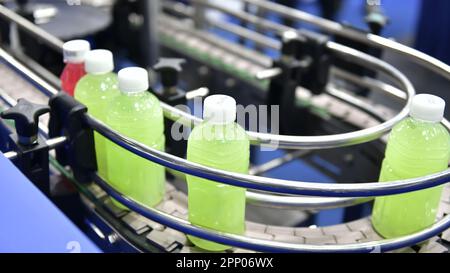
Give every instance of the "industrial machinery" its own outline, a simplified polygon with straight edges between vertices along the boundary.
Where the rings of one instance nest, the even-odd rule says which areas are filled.
[[[149,69],[154,87],[163,107],[167,128],[177,121],[189,127],[201,122],[201,118],[174,106],[192,106],[196,99],[218,92],[231,95],[242,105],[279,105],[279,132],[266,124],[247,130],[252,143],[252,166],[249,175],[238,174],[202,166],[184,159],[186,143],[167,137],[166,153],[153,149],[115,132],[89,115],[83,105],[59,91],[59,82],[56,76],[60,67],[47,63],[61,58],[63,41],[5,6],[0,4],[0,20],[2,28],[0,93],[2,110],[9,109],[9,117],[16,121],[1,120],[0,145],[4,157],[9,159],[46,195],[104,251],[172,252],[191,253],[204,251],[190,244],[186,234],[233,246],[229,253],[263,252],[447,252],[450,248],[450,203],[449,170],[426,177],[388,183],[376,183],[388,133],[392,127],[408,115],[408,108],[416,91],[409,78],[382,58],[384,53],[394,54],[419,64],[450,81],[450,67],[431,57],[394,41],[378,36],[386,21],[382,14],[368,17],[369,32],[324,19],[265,0],[242,0],[246,11],[232,9],[206,0],[191,0],[188,4],[170,0],[152,1],[119,2],[105,9],[113,14],[111,27],[93,38],[97,45],[114,48],[120,45],[134,62]],[[155,208],[146,207],[117,191],[97,175],[93,139],[94,130],[127,150],[167,168],[166,198]],[[187,200],[184,173],[223,183],[247,188],[247,222],[245,235],[235,235],[202,228],[187,221]],[[433,226],[412,235],[393,239],[383,239],[374,231],[366,211],[374,197],[416,191],[445,184],[437,221]],[[264,174],[300,160],[308,168],[312,168],[337,183],[330,183],[275,178]],[[339,208],[344,210],[343,222],[320,227],[315,220],[320,211]],[[266,13],[273,13],[291,21],[307,23],[315,28],[297,29],[266,18]],[[257,161],[265,153],[262,148],[273,149],[276,145],[275,157],[263,163]],[[110,200],[110,196],[128,207],[129,211],[118,208]],[[227,16],[208,16],[210,11]],[[302,178],[301,169],[294,173]],[[446,119],[443,124],[450,129],[450,125]],[[369,12],[381,13],[375,9]]]

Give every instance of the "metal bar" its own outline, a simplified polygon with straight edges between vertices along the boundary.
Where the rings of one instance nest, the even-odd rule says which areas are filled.
[[[58,88],[60,85],[60,79],[51,72],[45,68],[39,63],[34,60],[21,52],[14,52],[13,54],[16,59],[20,62],[23,63],[33,71],[39,76],[43,78],[46,82],[50,83],[53,87]]]
[[[209,93],[209,89],[205,87],[202,87],[200,88],[186,92],[185,98],[187,99],[185,100],[190,100],[195,98],[198,97],[206,97]]]
[[[410,82],[404,75],[391,65],[372,56],[348,47],[332,42],[327,42],[327,48],[332,54],[373,69],[383,72],[401,85],[408,93],[406,106],[392,119],[372,128],[364,129],[359,131],[343,134],[311,137],[307,136],[298,136],[276,135],[252,132],[248,132],[250,138],[253,144],[289,149],[321,149],[342,147],[367,142],[379,138],[392,128],[396,124],[407,116],[409,112],[409,106],[412,98],[415,94],[414,88]],[[178,111],[167,105],[163,105],[163,109],[171,114],[166,117],[178,121],[182,121],[186,124],[196,123],[197,119],[188,114]]]
[[[371,198],[364,199],[358,198],[317,198],[303,197],[281,196],[277,196],[265,193],[258,193],[247,191],[246,195],[246,199],[249,204],[265,207],[292,209],[317,210],[339,208],[351,206],[362,203],[365,201],[370,201]],[[292,160],[306,154],[310,153],[310,151],[296,151],[287,155],[290,158],[284,158],[283,160],[275,159],[280,165],[285,163],[290,159]],[[271,161],[258,167],[255,171],[257,172],[267,171],[276,167]],[[15,105],[16,101],[0,90],[0,98],[6,102],[10,106]],[[17,153],[12,151],[3,155],[11,160],[17,157]],[[198,96],[202,96],[209,91],[205,88],[201,88],[193,92],[199,92]],[[41,124],[39,124],[40,130],[48,130]],[[53,148],[52,139],[48,145]],[[250,174],[257,175],[254,171],[250,170]]]
[[[362,77],[335,67],[331,68],[331,75],[348,81],[360,86],[368,88],[375,91],[385,93],[391,97],[396,99],[402,101],[406,100],[407,94],[403,91],[393,86],[386,83],[380,81],[376,79],[365,76]]]
[[[111,141],[125,149],[141,157],[167,167],[187,174],[214,181],[230,185],[257,190],[276,193],[298,195],[330,197],[366,197],[390,195],[415,191],[433,187],[444,184],[450,181],[450,168],[444,171],[439,173],[423,177],[386,183],[372,182],[374,183],[360,183],[328,184],[286,180],[242,174],[216,169],[191,162],[187,160],[147,146],[128,137],[124,136],[110,128],[101,122],[86,114],[86,123],[93,129]]]
[[[282,74],[282,69],[277,67],[273,68],[271,68],[261,71],[259,71],[256,75],[256,79],[261,80],[273,79],[281,74]]]
[[[334,56],[359,65],[361,66],[375,71],[374,68],[367,64],[366,58],[354,58],[354,56],[347,54],[346,51],[352,51],[356,54],[359,54],[360,51],[354,49],[337,43],[332,41],[329,41],[326,46],[331,52]],[[367,55],[368,58],[372,58],[381,62],[379,67],[377,67],[377,70],[382,72],[386,75],[388,75],[390,79],[397,85],[403,88],[404,84],[403,80],[401,78],[409,80],[404,74],[400,73],[402,75],[394,76],[392,75],[389,66],[393,68],[393,66],[384,61],[366,53],[362,53]],[[387,66],[383,64],[389,64]]]
[[[257,46],[279,50],[281,47],[281,43],[274,39],[265,35],[261,34],[257,31],[251,30],[242,26],[224,21],[218,21],[205,17],[204,21],[210,25],[219,29],[224,30],[245,39],[255,42]],[[266,28],[275,32],[281,35],[282,32],[288,30],[295,30],[288,27],[286,27],[278,23],[263,19],[259,17],[246,12],[242,12],[234,10],[203,0],[196,0],[191,2],[194,3],[196,7],[211,9],[225,13],[245,22],[254,24],[259,27]],[[189,11],[189,7],[183,4],[179,5],[164,0],[164,7],[168,10],[178,13],[180,13],[190,18],[194,17],[193,13]]]
[[[331,84],[329,84],[326,88],[326,93],[338,99],[347,103],[348,103],[356,108],[361,110],[365,112],[374,118],[378,121],[383,122],[386,120],[384,116],[373,109],[373,106],[362,100],[353,94],[350,94],[341,90],[340,90]]]
[[[18,153],[13,151],[8,151],[10,152],[3,153],[3,157],[4,155],[7,159],[12,160],[16,159],[18,155]]]
[[[408,100],[404,109],[394,118],[386,122],[375,127],[350,133],[335,135],[311,137],[307,136],[295,136],[277,135],[249,132],[249,136],[253,143],[274,147],[289,149],[321,149],[347,146],[370,141],[379,137],[389,130],[399,121],[408,115],[408,108],[415,91],[412,85],[406,77],[396,69],[390,65],[365,53],[343,46],[333,42],[329,42],[326,47],[335,54],[349,58],[356,62],[363,64],[370,64],[375,69],[382,71],[401,82],[408,93]],[[181,118],[186,119],[192,123],[197,119],[191,115],[185,113],[178,117],[181,111],[176,111],[177,109],[168,105],[161,104],[166,111],[166,116],[171,119],[176,119]],[[27,76],[31,74],[28,70],[25,74],[23,65],[19,70],[20,64],[15,64],[14,67],[21,73]],[[10,56],[8,63],[16,61]],[[42,88],[48,92],[49,88]],[[49,92],[54,95],[55,90]],[[38,86],[44,84],[49,85],[41,82]],[[33,77],[31,80],[36,81]]]
[[[193,8],[184,4],[180,2],[166,1],[161,1],[161,5],[163,9],[168,10],[177,14],[180,15],[187,17],[193,17],[195,12]]]
[[[300,157],[303,157],[312,153],[311,151],[298,150],[293,152],[287,153],[284,156],[276,158],[265,163],[251,168],[250,167],[249,174],[254,175],[260,175],[277,168],[281,166],[286,163],[290,162]]]
[[[254,25],[262,29],[268,30],[280,35],[285,31],[294,30],[293,28],[285,26],[285,25],[265,19],[247,12],[243,11],[234,10],[223,6],[218,5],[212,2],[203,0],[192,0],[192,2],[205,7],[216,10],[236,18],[243,21]]]
[[[327,32],[344,37],[355,40],[362,43],[379,48],[390,50],[404,56],[409,57],[415,62],[431,70],[445,78],[450,80],[450,67],[437,59],[419,51],[389,39],[376,35],[359,31],[346,27],[341,24],[325,19],[316,16],[299,10],[289,8],[279,4],[264,0],[241,0],[245,2],[266,10],[274,12],[291,19],[306,22],[319,27]]]
[[[159,55],[158,37],[157,32],[158,18],[160,14],[161,9],[160,4],[160,0],[153,0],[151,1],[141,1],[144,9],[144,21],[145,25],[142,29],[143,37],[142,43],[141,45],[144,50],[145,55],[146,59],[146,65],[151,66],[157,62]]]
[[[46,140],[46,145],[48,146],[49,150],[55,149],[57,147],[65,143],[67,139],[66,137],[62,136],[60,137],[58,137]],[[3,155],[10,160],[12,160],[16,159],[19,155],[17,152],[13,151],[10,151],[3,154]]]
[[[0,16],[12,22],[16,23],[18,27],[25,31],[37,39],[45,43],[58,52],[60,52],[63,45],[63,42],[54,36],[50,34],[24,18],[13,11],[0,4]]]
[[[10,107],[14,106],[17,102],[14,98],[12,98],[7,92],[2,89],[0,89],[0,98]]]
[[[51,85],[38,76],[33,72],[10,55],[7,52],[0,48],[0,61],[9,67],[17,73],[27,80],[32,84],[39,90],[48,96],[56,95],[59,91]],[[61,49],[62,53],[62,46]],[[0,7],[1,10],[1,4]]]
[[[65,143],[67,139],[65,136],[59,136],[61,137],[57,137],[50,139],[47,140],[46,143],[50,150],[54,149],[59,146]]]
[[[269,194],[250,191],[246,191],[246,200],[248,204],[256,206],[273,208],[280,209],[310,210],[322,210],[340,208],[353,206],[371,201],[374,198],[329,198],[293,196],[273,195]]]
[[[114,132],[104,125],[87,116],[87,122],[95,129],[106,136],[114,139],[117,144],[143,157],[170,168],[182,171],[186,173],[227,184],[260,190],[291,194],[336,197],[358,197],[377,196],[401,193],[432,187],[448,182],[450,174],[449,170],[429,176],[408,180],[386,183],[341,184],[325,184],[281,180],[263,177],[258,177],[227,172],[206,167],[196,164],[163,152],[157,151]],[[352,56],[360,61],[364,60],[372,64],[377,68],[390,74],[402,81],[409,92],[409,97],[415,92],[407,79],[403,75],[390,65],[370,56],[350,48],[334,44],[333,50],[347,56]],[[306,137],[284,136],[277,136],[266,134],[267,138],[261,140],[273,140],[292,141],[298,149],[298,140]],[[317,144],[317,139],[320,143],[319,147],[323,148],[330,144],[329,139],[323,144],[324,139],[331,136],[320,136],[307,139],[313,141],[305,143],[308,148]],[[19,68],[19,74],[24,76],[27,80],[32,80],[36,83],[36,75],[27,70],[22,72]],[[357,137],[349,139],[347,134],[346,145],[350,145],[360,143]],[[6,52],[0,50],[0,56],[4,57],[8,57]],[[332,145],[336,147],[343,144],[333,142]],[[185,113],[186,117],[192,121],[192,116]],[[392,125],[396,123],[395,119],[391,121]],[[47,94],[51,94],[52,91],[47,90]],[[173,115],[174,111],[170,111],[169,115]],[[259,133],[258,137],[265,136]],[[375,127],[371,129],[380,130]],[[15,60],[11,56],[9,59]],[[13,65],[17,69],[17,64]]]
[[[192,2],[192,4],[194,11],[193,15],[194,25],[197,29],[203,29],[206,27],[207,23],[205,19],[206,19],[206,11],[204,7],[195,2]]]
[[[450,215],[446,216],[432,226],[414,234],[394,239],[390,239],[363,243],[358,243],[342,245],[320,245],[298,244],[264,240],[207,229],[196,226],[187,221],[150,207],[146,207],[117,191],[97,175],[95,175],[94,180],[106,193],[127,207],[145,217],[169,227],[194,236],[224,244],[246,249],[249,249],[262,252],[291,252],[295,253],[304,252],[333,253],[339,252],[348,253],[368,253],[377,251],[384,252],[399,249],[420,243],[440,234],[450,227]]]
[[[183,31],[198,38],[206,41],[217,47],[225,50],[259,65],[266,67],[272,67],[272,59],[262,54],[253,51],[249,49],[230,42],[217,36],[204,31],[197,30],[192,28],[192,20],[187,20],[183,21],[183,24],[176,20],[172,19],[168,16],[160,16],[160,24],[166,24],[175,29]]]
[[[207,22],[212,26],[225,31],[229,32],[238,36],[254,42],[258,45],[268,48],[277,50],[281,50],[281,43],[274,39],[258,33],[258,32],[248,29],[238,25],[222,21],[221,22],[211,19],[206,19]]]
[[[380,137],[390,130],[393,126],[406,117],[409,113],[409,108],[412,98],[415,94],[414,88],[408,79],[394,67],[374,57],[351,48],[331,42],[326,47],[335,54],[342,55],[349,59],[352,57],[354,62],[369,64],[374,68],[387,74],[401,83],[407,94],[407,101],[404,108],[393,118],[381,124],[374,127],[353,132],[343,134],[320,136],[300,136],[278,135],[269,134],[254,132],[247,132],[253,144],[268,146],[286,149],[321,149],[341,147],[353,145],[371,141]],[[166,117],[175,121],[181,122],[187,125],[201,122],[201,119],[195,117],[178,109],[162,103],[163,110],[167,113]]]
[[[256,144],[289,149],[320,149],[347,146],[370,141],[379,137],[389,130],[399,121],[408,115],[408,108],[411,98],[415,93],[414,89],[408,79],[396,69],[390,65],[382,61],[363,53],[353,49],[333,43],[330,49],[342,55],[354,58],[360,62],[370,63],[380,70],[388,74],[402,82],[408,94],[408,102],[404,109],[394,118],[386,122],[372,128],[345,134],[322,136],[298,136],[276,135],[253,132],[248,132],[250,139]],[[54,94],[58,91],[49,85],[17,61],[4,51],[0,49],[0,57],[4,59],[8,65],[14,69],[21,75],[35,84],[40,89],[50,95]],[[161,103],[166,117],[170,119],[190,125],[191,124],[201,122],[201,120],[193,116],[167,104]]]

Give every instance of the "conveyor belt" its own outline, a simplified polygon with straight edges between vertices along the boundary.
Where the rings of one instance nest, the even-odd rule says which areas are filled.
[[[252,222],[246,222],[246,236],[254,238],[302,244],[325,245],[344,244],[368,242],[383,239],[373,230],[369,217],[354,221],[334,226],[312,228],[302,227],[293,227],[275,226]],[[109,197],[97,185],[93,184],[89,186],[90,192],[103,203],[102,204],[113,217],[124,222],[126,226],[138,236],[142,237],[154,244],[163,251],[170,252],[195,253],[204,251],[192,245],[184,234],[176,230],[161,225],[134,212],[130,212],[118,208],[111,203]],[[164,201],[156,207],[158,209],[179,218],[188,219],[187,202],[187,197],[183,192],[179,191],[169,183],[166,183],[166,197]],[[427,242],[420,246],[415,246],[395,251],[403,253],[413,252],[428,253],[443,253],[449,251],[450,241],[450,230],[448,230],[439,237],[432,238]],[[438,214],[439,219],[450,213],[450,185],[447,185],[444,190],[443,198],[441,204]],[[236,253],[253,252],[244,249],[233,248],[227,251]],[[83,199],[87,206],[95,210],[95,206],[90,205],[90,201]]]
[[[168,16],[162,16],[160,19],[161,23],[158,29],[160,36],[161,43],[165,46],[203,62],[223,71],[227,71],[235,76],[260,88],[265,91],[269,84],[268,80],[257,80],[255,74],[272,66],[272,60],[266,56],[250,50],[240,45],[231,43],[228,41],[212,35],[208,33],[189,28],[189,24],[184,25],[173,19]]]

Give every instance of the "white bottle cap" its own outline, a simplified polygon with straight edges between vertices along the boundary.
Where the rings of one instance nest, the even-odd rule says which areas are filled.
[[[122,69],[118,72],[119,90],[125,93],[137,93],[147,91],[149,88],[149,82],[148,73],[146,69],[138,67],[130,67]]]
[[[89,51],[85,56],[85,69],[87,73],[92,74],[103,74],[108,73],[113,71],[114,67],[113,55],[111,51],[102,49],[97,49],[95,50]]]
[[[214,124],[225,124],[230,123],[235,121],[236,117],[236,103],[235,99],[229,96],[223,95],[212,95],[207,97],[204,101],[203,112],[203,117],[205,121],[210,122]]]
[[[63,44],[63,54],[64,62],[69,63],[80,63],[84,62],[85,58],[85,54],[90,51],[90,43],[84,40],[73,40],[67,42]]]
[[[410,110],[410,116],[417,119],[429,122],[441,122],[444,117],[445,106],[446,104],[444,100],[440,97],[429,94],[419,94],[414,97],[412,103]]]

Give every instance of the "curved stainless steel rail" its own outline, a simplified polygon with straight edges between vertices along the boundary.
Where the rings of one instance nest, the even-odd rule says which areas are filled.
[[[151,149],[130,139],[125,138],[119,134],[115,134],[107,127],[91,118],[87,118],[88,122],[92,125],[94,129],[102,130],[103,134],[109,135],[117,140],[118,144],[148,159],[171,168],[190,174],[217,181],[228,184],[265,191],[270,191],[278,193],[331,197],[364,197],[386,195],[405,192],[427,188],[449,182],[450,170],[427,177],[389,183],[340,184],[334,184],[326,185],[318,183],[313,183],[294,181],[287,181],[262,177],[243,175],[227,172],[201,166],[165,153]],[[0,50],[0,56],[5,59],[7,64],[36,85],[41,90],[49,94],[56,94],[58,91],[49,85],[44,83],[33,73],[28,69],[12,58],[4,51]],[[185,117],[190,121],[195,120],[198,122],[201,120],[166,104],[162,104],[165,109],[173,109],[168,114],[170,118],[177,115],[177,112]],[[344,54],[351,56],[356,55],[357,56],[361,53],[353,49],[335,45],[334,50],[338,51],[345,49]],[[385,71],[391,70],[391,66],[368,55],[368,61],[373,60]],[[409,81],[399,72],[393,68],[394,74],[401,80],[403,79],[406,86],[410,85]],[[269,142],[273,140],[270,134],[264,134],[268,136]],[[413,91],[412,85],[408,90]],[[172,164],[175,162],[179,164]]]
[[[94,177],[95,181],[111,196],[134,211],[148,218],[170,227],[188,234],[238,247],[250,249],[257,251],[276,252],[317,252],[321,253],[338,252],[381,252],[394,250],[416,244],[441,233],[450,226],[450,220],[448,216],[436,223],[431,227],[415,234],[390,240],[374,241],[375,242],[341,245],[322,245],[294,244],[263,240],[205,229],[193,225],[187,221],[170,215],[155,209],[140,205],[133,200],[121,194],[98,177]],[[65,139],[58,142],[65,141]]]
[[[392,66],[385,62],[369,55],[351,48],[331,42],[329,42],[326,47],[334,54],[367,67],[378,70],[384,73],[400,83],[407,94],[407,103],[400,113],[392,119],[375,127],[349,133],[324,136],[299,136],[277,135],[254,132],[247,132],[253,144],[257,144],[267,146],[288,149],[322,149],[340,147],[353,145],[371,141],[381,136],[388,131],[398,122],[408,115],[408,108],[412,98],[415,94],[414,88],[408,79],[402,73]],[[0,15],[14,22],[34,35],[40,36],[43,31],[23,18],[17,15],[0,4]],[[189,124],[201,122],[201,120],[196,117],[164,103],[161,103],[166,117],[170,119]],[[54,46],[59,47],[63,43],[55,43],[56,38],[47,33],[41,38]],[[62,47],[58,49],[62,51]]]
[[[290,196],[276,195],[264,193],[260,193],[252,191],[247,191],[246,196],[246,200],[247,204],[256,206],[274,208],[278,209],[309,210],[313,211],[320,210],[348,207],[353,206],[371,201],[374,198],[333,198],[327,197],[323,198],[317,197],[306,197]]]
[[[306,197],[272,195],[270,194],[247,191],[246,196],[247,203],[252,205],[265,207],[269,207],[283,209],[292,209],[315,210],[329,209],[352,206],[373,200],[370,198],[328,198]],[[4,101],[6,105],[10,107],[14,106],[17,102],[2,90],[0,90],[0,99]],[[47,129],[40,124],[39,123],[40,131],[47,139]],[[4,153],[6,158],[12,159],[17,155],[15,152]],[[64,137],[60,137],[57,142],[63,142],[67,139]],[[53,148],[55,140],[51,140],[49,146]]]
[[[38,40],[46,43],[53,49],[58,52],[62,51],[63,42],[59,39],[40,28],[28,20],[11,10],[0,4],[0,16],[8,20],[17,24],[21,28]]]
[[[350,206],[358,204],[367,199],[353,198],[316,198],[284,196],[277,196],[268,194],[247,192],[247,200],[250,204],[268,207],[302,209],[316,210],[340,207]],[[45,94],[49,95],[58,93],[56,92],[58,91],[41,79],[27,68],[22,65],[7,53],[0,49],[0,56],[2,60],[27,80],[31,82],[41,91]],[[16,103],[13,99],[0,91],[0,95],[10,107]]]
[[[282,193],[303,194],[330,196],[374,196],[399,193],[431,187],[448,182],[450,175],[449,170],[441,173],[421,178],[389,183],[368,183],[356,185],[350,184],[330,185],[302,182],[277,180],[268,178],[247,176],[240,177],[232,173],[221,173],[220,171],[203,167],[158,151],[152,151],[147,147],[122,137],[109,129],[91,118],[87,116],[87,122],[106,136],[117,138],[116,143],[141,156],[166,166],[175,167],[177,163],[182,163],[186,173],[229,184]],[[374,250],[387,251],[418,243],[438,234],[450,227],[450,216],[446,217],[431,227],[413,235],[391,240],[386,240],[360,244],[325,246],[299,245],[254,239],[246,237],[212,231],[193,226],[185,221],[149,208],[143,207],[127,197],[122,196],[104,182],[97,179],[97,183],[112,196],[131,208],[145,216],[166,225],[193,235],[227,244],[259,251],[308,252],[370,252]],[[28,75],[29,79],[39,86],[41,90],[45,88]],[[52,94],[57,92],[51,88],[45,91]],[[443,123],[448,125],[447,121]]]
[[[374,68],[389,75],[391,78],[399,82],[405,90],[407,99],[406,105],[397,116],[375,127],[349,133],[333,135],[315,136],[300,136],[278,135],[254,132],[247,132],[253,144],[275,147],[286,149],[321,149],[341,147],[353,145],[368,142],[378,138],[388,131],[397,123],[406,117],[409,112],[409,107],[412,98],[415,94],[414,88],[410,82],[404,75],[391,65],[369,55],[348,47],[333,42],[327,43],[327,48],[335,54],[362,65],[370,64]],[[200,123],[203,120],[162,102],[162,106],[167,118],[188,125]]]
[[[152,208],[144,206],[126,196],[122,195],[100,178],[99,176],[95,175],[94,179],[97,184],[111,196],[132,210],[152,220],[185,233],[205,239],[232,246],[263,252],[291,252],[296,253],[307,252],[330,253],[342,252],[345,253],[359,253],[382,252],[395,250],[417,244],[437,235],[450,228],[450,214],[432,226],[417,233],[399,238],[363,243],[340,245],[320,245],[296,244],[265,240],[211,230],[203,228],[193,225],[189,222]]]
[[[298,10],[289,8],[279,4],[265,0],[241,0],[259,8],[277,13],[287,18],[304,22],[314,25],[327,32],[358,41],[377,48],[387,49],[405,56],[410,57],[413,61],[450,80],[450,66],[424,53],[394,41],[394,40],[372,34],[368,34],[346,27],[339,23],[332,21]]]
[[[285,194],[314,196],[331,197],[366,197],[390,195],[409,192],[433,187],[450,182],[450,169],[439,173],[423,177],[406,180],[383,183],[378,182],[354,184],[355,183],[337,184],[328,184],[286,180],[242,174],[207,167],[152,148],[120,134],[99,121],[88,115],[87,114],[85,120],[90,127],[113,142],[127,150],[139,156],[169,168],[191,175],[231,185],[263,191]]]

